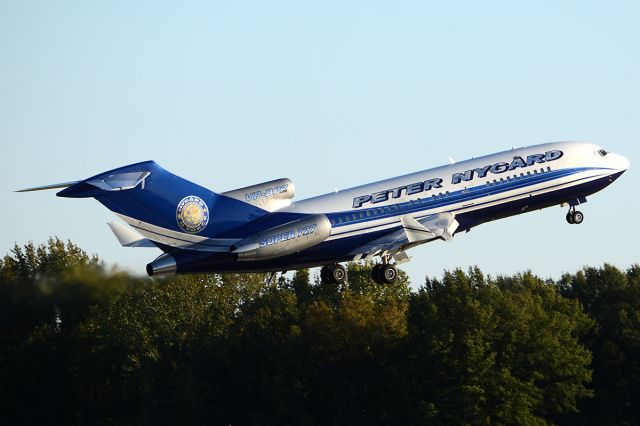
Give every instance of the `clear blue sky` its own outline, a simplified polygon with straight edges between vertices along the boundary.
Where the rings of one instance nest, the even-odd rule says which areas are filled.
[[[452,243],[435,242],[409,251],[414,261],[403,266],[416,286],[445,269],[476,264],[491,274],[531,270],[550,277],[607,261],[623,268],[640,261],[638,248],[640,205],[637,189],[640,155],[640,3],[636,1],[440,2],[206,2],[28,1],[2,1],[0,5],[0,187],[2,197],[0,254],[6,253],[14,243],[44,242],[50,234],[71,240],[110,263],[143,273],[146,263],[156,256],[155,249],[122,249],[105,224],[115,216],[92,199],[59,199],[52,192],[15,194],[10,191],[24,187],[80,179],[117,166],[152,158],[173,172],[219,192],[280,177],[289,177],[296,183],[298,199],[447,163],[447,156],[460,160],[516,146],[563,140],[586,140],[631,158],[631,168],[615,185],[592,197],[582,209],[586,218],[582,226],[568,226],[560,206],[488,224],[456,237]]]

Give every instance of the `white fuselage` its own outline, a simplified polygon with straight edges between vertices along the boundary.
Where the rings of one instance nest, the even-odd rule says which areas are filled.
[[[401,217],[408,214],[417,219],[431,214],[449,212],[459,215],[561,190],[620,173],[628,168],[629,160],[617,154],[609,153],[603,156],[601,147],[590,143],[562,142],[544,144],[514,149],[356,187],[296,202],[284,211],[308,214],[323,213],[331,216],[333,228],[329,240],[397,227]],[[393,206],[414,204],[416,208],[398,209],[394,215]],[[561,152],[560,157],[554,159],[552,154],[547,161],[543,155],[550,152]],[[375,211],[386,207],[390,214],[382,214],[377,219]],[[416,183],[422,183],[424,188],[419,192]],[[464,195],[477,193],[476,198]],[[426,198],[436,202],[425,203]],[[448,197],[452,202],[446,203]]]

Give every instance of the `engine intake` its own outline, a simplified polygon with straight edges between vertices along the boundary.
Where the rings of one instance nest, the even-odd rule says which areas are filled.
[[[222,193],[222,195],[239,200],[271,212],[282,208],[290,206],[295,193],[295,186],[291,180],[285,178],[271,181]]]

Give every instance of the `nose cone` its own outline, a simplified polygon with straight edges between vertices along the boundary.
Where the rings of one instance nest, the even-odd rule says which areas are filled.
[[[625,157],[621,155],[613,153],[611,153],[606,156],[607,160],[611,166],[613,168],[620,172],[624,172],[628,169],[630,165],[630,161]]]

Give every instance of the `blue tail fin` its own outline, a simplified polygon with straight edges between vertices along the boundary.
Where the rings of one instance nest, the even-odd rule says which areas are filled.
[[[177,232],[195,234],[205,237],[214,237],[224,232],[235,228],[266,214],[266,211],[246,203],[219,194],[170,173],[152,161],[148,161],[126,166],[102,173],[74,184],[58,193],[57,196],[76,198],[93,197],[115,213],[158,227]]]

